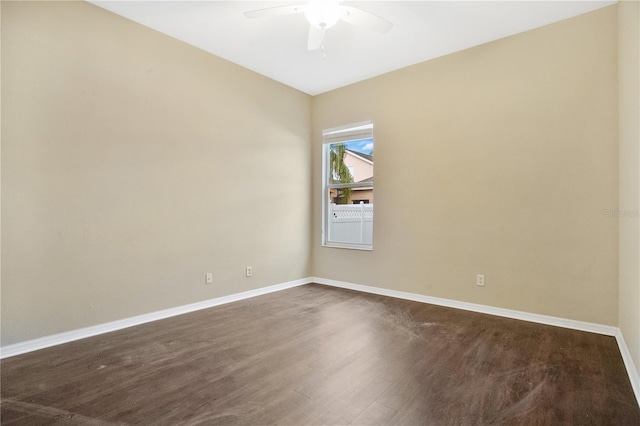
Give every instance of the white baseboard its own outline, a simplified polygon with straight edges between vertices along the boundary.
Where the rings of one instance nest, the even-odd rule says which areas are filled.
[[[640,379],[638,371],[633,361],[620,329],[616,327],[549,316],[477,304],[398,291],[316,277],[311,279],[315,283],[369,293],[442,306],[520,320],[583,331],[615,337],[617,342],[637,401],[640,407]]]
[[[640,406],[640,372],[635,365],[625,341],[623,336],[620,330],[615,336],[617,341],[626,369],[639,406]]]
[[[254,297],[306,284],[311,283],[311,277],[283,283],[212,299],[150,313],[84,328],[56,334],[5,346],[0,348],[0,359],[6,358],[49,347],[130,327],[191,312]]]

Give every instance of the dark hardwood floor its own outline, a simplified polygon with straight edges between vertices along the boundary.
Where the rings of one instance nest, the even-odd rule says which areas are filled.
[[[251,425],[274,424],[305,425],[488,425],[492,424],[543,425],[640,425],[640,413],[615,338],[311,284],[9,358],[1,361],[2,425],[70,424],[75,425],[132,424],[155,425]]]

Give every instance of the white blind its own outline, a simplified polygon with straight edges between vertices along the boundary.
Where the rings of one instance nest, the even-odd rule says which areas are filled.
[[[364,122],[356,123],[349,125],[323,130],[323,143],[333,143],[344,142],[352,140],[364,139],[373,137],[373,121],[366,121]]]

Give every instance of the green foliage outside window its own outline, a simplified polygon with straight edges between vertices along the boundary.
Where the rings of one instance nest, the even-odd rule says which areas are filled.
[[[330,179],[331,183],[353,183],[354,181],[348,167],[344,162],[344,158],[346,153],[346,143],[337,143],[330,146]],[[348,204],[351,197],[352,189],[350,188],[341,188],[337,190],[337,195],[335,199],[335,204]]]

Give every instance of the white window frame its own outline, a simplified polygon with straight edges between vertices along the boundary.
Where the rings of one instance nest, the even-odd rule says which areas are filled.
[[[330,193],[331,189],[349,188],[370,188],[373,190],[374,184],[370,181],[366,182],[342,184],[334,184],[330,183],[328,166],[329,160],[329,145],[337,143],[369,138],[373,139],[373,123],[371,120],[323,130],[322,180],[323,184],[322,193],[322,246],[329,247],[373,251],[373,236],[371,244],[359,243],[354,242],[352,243],[331,241],[329,233],[328,212],[330,201]]]

